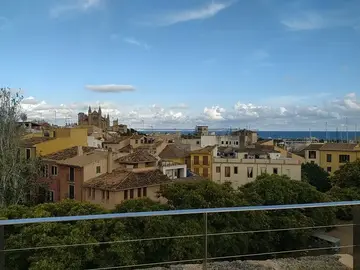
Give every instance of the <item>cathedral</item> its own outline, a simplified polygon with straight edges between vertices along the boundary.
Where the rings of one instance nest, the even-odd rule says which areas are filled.
[[[105,117],[102,116],[101,108],[100,105],[98,111],[94,110],[95,111],[91,111],[91,107],[89,106],[88,112],[87,116],[85,113],[79,113],[78,116],[78,125],[91,125],[96,126],[102,129],[108,129],[110,126],[110,121],[109,114]]]

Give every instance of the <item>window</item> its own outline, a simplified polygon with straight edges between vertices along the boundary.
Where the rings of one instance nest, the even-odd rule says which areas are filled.
[[[93,187],[92,192],[92,199],[95,200],[96,191]]]
[[[339,163],[345,163],[350,161],[350,156],[348,155],[339,155]]]
[[[327,154],[326,156],[327,158],[327,162],[332,162],[332,155],[331,154]]]
[[[69,185],[69,199],[75,199],[75,186],[73,185]]]
[[[75,176],[75,169],[72,167],[70,167],[69,170],[69,180],[70,182],[74,182],[75,178],[74,180]]]
[[[309,159],[316,159],[316,151],[309,151],[308,156]]]
[[[102,190],[102,200],[105,200],[105,192],[106,191]]]
[[[143,140],[140,140],[140,143],[143,144]]]
[[[229,145],[231,145],[231,141],[229,141]]]
[[[134,197],[134,189],[131,189],[130,192],[130,199],[133,199]]]
[[[225,167],[225,177],[230,177],[230,167]]]
[[[203,165],[209,165],[209,161],[208,156],[203,156]]]
[[[208,168],[203,168],[203,175],[204,177],[208,177]]]
[[[226,141],[226,144],[228,144],[228,141]]]
[[[141,197],[141,188],[138,188],[137,193],[137,197]]]
[[[234,167],[234,174],[238,174],[238,167]]]
[[[236,145],[240,144],[238,143],[240,142],[236,141]]]
[[[110,192],[108,191],[106,191],[106,199],[109,200],[110,194]]]
[[[249,178],[253,178],[253,167],[248,167],[247,170],[247,177]]]
[[[224,144],[224,141],[221,141],[221,144]]]
[[[50,191],[52,190],[48,191],[48,201],[50,202],[54,202],[54,191]]]
[[[58,174],[58,167],[56,166],[52,166],[51,169],[51,173],[53,176],[57,176]]]
[[[96,167],[96,172],[97,174],[101,173],[101,167],[99,166]]]
[[[329,172],[330,173],[332,169],[331,167],[327,167],[327,172]]]
[[[200,141],[196,141],[196,144],[199,145],[200,143]]]
[[[195,174],[199,175],[199,168],[195,168],[194,170]]]
[[[278,168],[273,168],[273,174],[278,174]]]
[[[221,168],[222,167],[218,166],[216,168],[216,173],[221,173]]]
[[[45,177],[49,177],[49,171],[48,170],[49,166],[48,165],[44,165],[42,168],[42,176]]]
[[[266,174],[266,167],[262,167],[260,168],[261,174]]]
[[[147,187],[144,187],[143,190],[143,196],[146,197],[147,195]]]
[[[124,193],[124,200],[127,200],[128,198],[128,190],[125,190]]]
[[[30,159],[31,157],[31,150],[32,149],[28,148],[26,150],[26,159]]]
[[[87,189],[88,197],[89,198],[90,198],[92,194],[92,189],[90,188]]]
[[[138,140],[135,140],[135,144],[138,144]]]
[[[194,156],[194,165],[199,165],[199,156]]]

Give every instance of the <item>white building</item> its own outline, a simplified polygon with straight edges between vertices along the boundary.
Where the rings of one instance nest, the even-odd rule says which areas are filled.
[[[163,174],[167,176],[171,179],[184,178],[186,177],[187,168],[186,164],[180,164],[175,162],[169,161],[160,161],[159,164],[159,168],[163,173]]]

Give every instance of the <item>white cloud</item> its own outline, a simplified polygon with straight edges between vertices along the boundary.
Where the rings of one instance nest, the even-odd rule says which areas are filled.
[[[109,93],[114,92],[126,92],[135,91],[135,87],[131,85],[120,85],[112,84],[108,84],[106,85],[86,85],[85,88],[92,91],[97,92]]]
[[[313,30],[318,29],[325,28],[327,24],[323,16],[315,12],[310,12],[302,14],[300,16],[291,18],[292,19],[287,19],[280,22],[290,30],[296,31],[305,30]]]
[[[222,120],[224,119],[222,115],[225,111],[225,109],[218,106],[213,106],[210,108],[205,107],[204,110],[204,115],[211,120]]]
[[[35,99],[35,98],[31,96],[29,97],[28,97],[24,99],[23,99],[21,103],[24,104],[35,105],[41,103]]]
[[[65,4],[54,6],[50,11],[50,15],[55,18],[56,18],[64,14],[64,13],[77,11],[78,12],[85,12],[95,8],[99,7],[104,0],[71,0],[65,2]]]
[[[157,25],[167,26],[183,22],[194,20],[201,20],[211,18],[217,14],[221,11],[231,6],[235,1],[231,1],[219,3],[213,1],[205,6],[192,9],[175,12],[167,14],[158,19]]]
[[[149,51],[150,47],[147,43],[134,39],[136,38],[129,37],[127,37],[123,39],[123,41],[129,44],[137,46],[142,48]]]
[[[89,104],[95,111],[100,104],[103,114],[110,114],[111,119],[118,118],[120,122],[130,125],[135,128],[181,128],[191,128],[197,124],[202,124],[214,127],[222,128],[231,126],[236,127],[243,127],[250,125],[254,128],[272,130],[307,130],[311,128],[314,130],[321,130],[327,121],[329,130],[334,130],[345,123],[345,118],[347,118],[349,129],[358,123],[358,116],[360,113],[360,100],[355,93],[350,93],[340,98],[329,100],[329,97],[325,97],[325,100],[316,105],[309,106],[308,103],[301,105],[291,102],[287,104],[270,104],[265,101],[259,104],[249,103],[238,101],[230,108],[225,109],[223,106],[208,106],[203,109],[197,107],[197,111],[184,110],[166,107],[156,104],[145,106],[138,106],[127,104],[120,104],[112,102],[84,102],[64,104],[50,104],[45,101],[38,102],[37,104],[21,104],[22,108],[28,115],[28,119],[41,118],[53,122],[56,114],[58,124],[63,124],[66,118],[68,122],[77,123],[77,114],[80,112],[87,112]]]

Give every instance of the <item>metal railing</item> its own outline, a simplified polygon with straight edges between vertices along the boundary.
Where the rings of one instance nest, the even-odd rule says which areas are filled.
[[[241,259],[249,257],[273,255],[290,254],[301,252],[317,251],[333,249],[333,247],[323,247],[300,249],[257,253],[253,254],[241,254],[226,256],[208,257],[208,237],[213,236],[248,234],[274,232],[282,232],[292,230],[326,229],[327,228],[351,226],[353,229],[353,244],[340,246],[337,248],[353,248],[353,269],[360,269],[360,201],[345,201],[341,202],[312,203],[304,204],[275,205],[255,206],[249,206],[222,208],[214,208],[194,209],[176,210],[158,211],[117,213],[90,215],[35,218],[16,219],[6,220],[0,220],[0,269],[5,269],[5,253],[36,250],[86,246],[133,242],[191,238],[203,238],[204,242],[204,254],[202,258],[148,263],[97,268],[93,269],[118,269],[140,267],[151,267],[161,265],[196,262],[203,261],[203,269],[207,269],[208,261],[223,260]],[[186,235],[155,237],[139,239],[129,239],[116,241],[98,242],[82,243],[63,245],[40,246],[9,249],[5,249],[5,243],[4,230],[6,226],[47,223],[84,221],[150,217],[173,216],[195,215],[197,214],[203,215],[203,233]],[[353,222],[350,224],[335,224],[320,226],[314,226],[255,230],[220,232],[208,232],[208,216],[212,214],[227,213],[249,212],[254,211],[269,211],[322,208],[325,207],[345,207],[348,206],[353,207]]]

